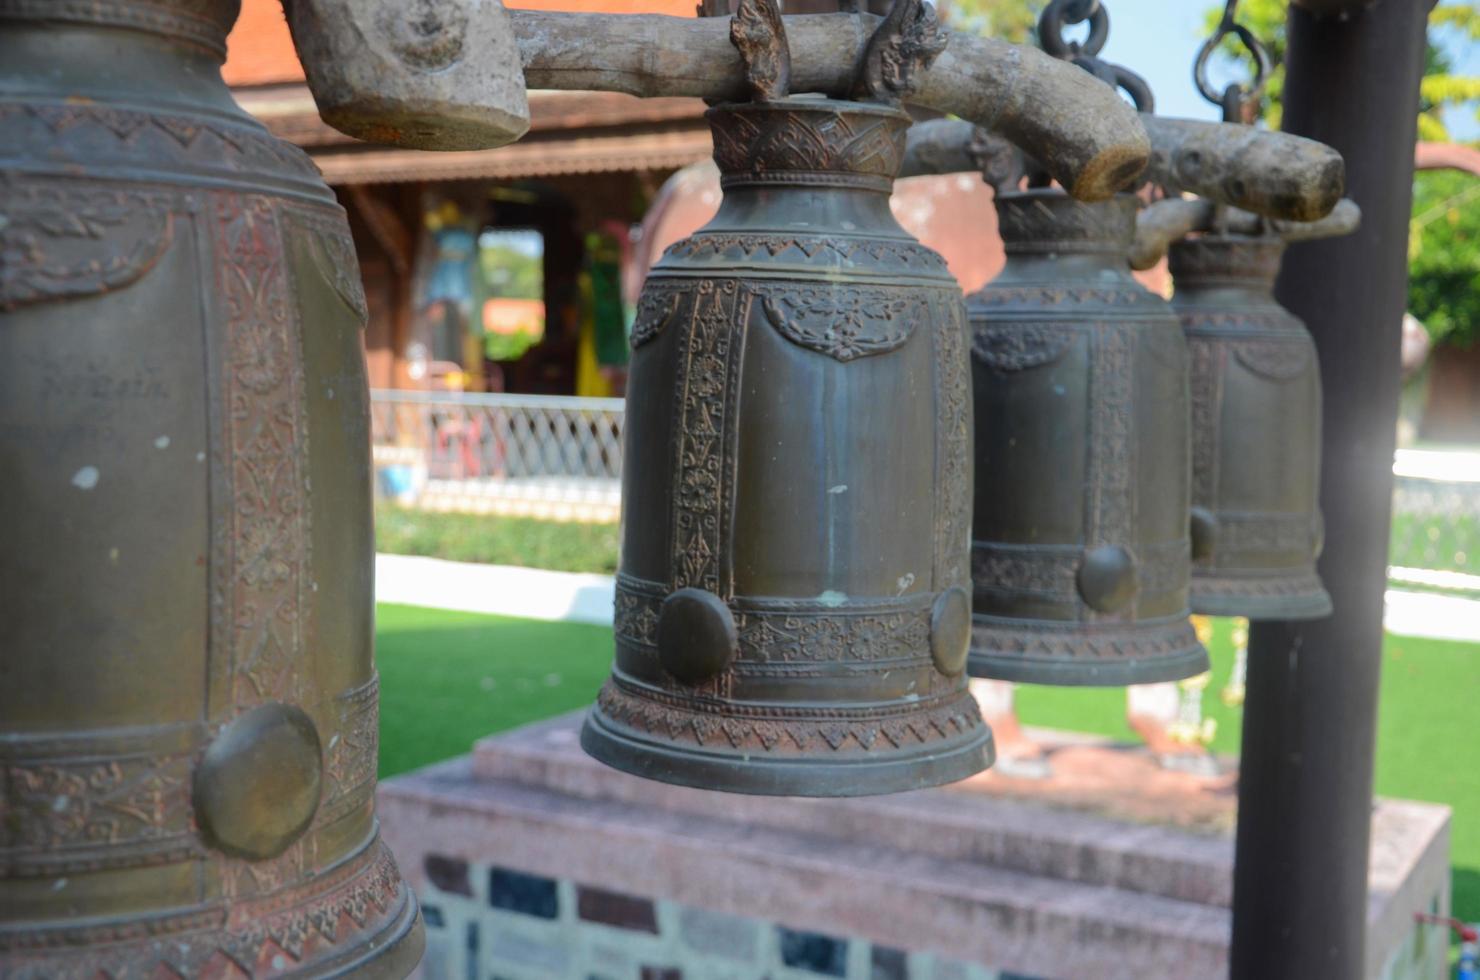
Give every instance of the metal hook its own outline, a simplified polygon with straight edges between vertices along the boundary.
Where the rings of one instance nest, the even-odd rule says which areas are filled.
[[[1154,113],[1155,100],[1149,85],[1144,78],[1124,67],[1107,62],[1097,57],[1109,36],[1109,11],[1097,0],[1050,0],[1039,19],[1038,34],[1040,47],[1047,53],[1062,60],[1067,60],[1090,73],[1112,87],[1125,91],[1140,112]],[[1063,36],[1065,25],[1090,21],[1090,35],[1082,42],[1069,42]]]
[[[1261,97],[1271,69],[1271,62],[1267,51],[1251,30],[1235,21],[1238,0],[1227,0],[1222,20],[1212,36],[1201,47],[1194,63],[1193,76],[1198,91],[1208,102],[1225,108],[1225,121],[1239,121],[1247,112],[1246,106],[1257,101]],[[1254,76],[1248,84],[1238,86],[1241,104],[1233,108],[1234,116],[1230,117],[1229,90],[1216,90],[1209,79],[1207,70],[1213,55],[1223,40],[1230,35],[1235,36],[1254,60],[1255,64]]]

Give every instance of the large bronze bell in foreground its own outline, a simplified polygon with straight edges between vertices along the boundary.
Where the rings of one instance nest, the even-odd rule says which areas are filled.
[[[886,105],[792,97],[714,108],[709,115],[725,196],[717,217],[692,237],[671,247],[646,281],[634,330],[625,445],[623,543],[617,589],[615,666],[582,735],[585,750],[610,765],[656,780],[736,792],[828,796],[889,792],[958,780],[984,768],[992,758],[991,737],[967,688],[970,398],[961,294],[941,258],[905,234],[889,212],[889,193],[902,156],[909,116]]]
[[[402,977],[414,967],[422,944],[415,902],[378,836],[375,811],[378,689],[372,661],[372,546],[367,397],[360,338],[365,306],[346,218],[305,154],[273,137],[235,106],[218,73],[236,0],[90,0],[84,4],[0,0],[0,597],[0,978]]]
[[[1209,661],[1188,620],[1188,384],[1186,348],[1175,316],[1163,301],[1134,282],[1126,258],[1134,230],[1136,201],[1127,194],[1099,204],[1082,204],[1053,189],[1002,193],[996,206],[1008,260],[1000,276],[969,298],[975,413],[976,474],[972,564],[975,612],[970,663],[972,675],[1032,683],[1119,685],[1178,679],[1206,671]]]
[[[1280,237],[1208,233],[1173,244],[1168,257],[1176,288],[1172,304],[1180,317],[1190,351],[1192,414],[1192,609],[1200,613],[1264,619],[1303,619],[1327,616],[1333,607],[1314,569],[1323,536],[1318,506],[1321,392],[1315,345],[1301,321],[1277,303],[1271,293],[1285,247]]]

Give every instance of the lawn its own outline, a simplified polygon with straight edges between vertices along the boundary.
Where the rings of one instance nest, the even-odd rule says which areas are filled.
[[[579,572],[614,573],[617,565],[619,533],[617,524],[566,523],[527,518],[422,511],[380,503],[375,514],[376,550],[385,553],[425,556],[460,561]]]
[[[381,730],[379,774],[383,778],[467,752],[476,739],[591,704],[608,671],[613,638],[609,627],[548,622],[385,604],[377,605],[376,659],[381,679]]]
[[[590,704],[606,674],[611,652],[611,630],[605,627],[541,622],[391,605],[378,606],[377,659],[381,675],[382,723],[380,774],[383,778],[465,752],[477,738]],[[1454,808],[1451,845],[1454,867],[1454,911],[1466,921],[1480,921],[1480,764],[1465,751],[1474,742],[1475,706],[1480,704],[1480,646],[1388,637],[1384,655],[1376,783],[1381,795],[1446,803]],[[1131,739],[1124,720],[1124,692],[1119,689],[1066,689],[1022,686],[1017,700],[1024,723]],[[1233,662],[1228,621],[1218,621],[1212,646],[1214,676],[1204,695],[1205,712],[1218,722],[1214,750],[1230,753],[1238,749],[1240,712],[1219,699]]]

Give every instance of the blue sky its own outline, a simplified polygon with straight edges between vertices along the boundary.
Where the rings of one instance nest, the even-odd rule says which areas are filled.
[[[1203,14],[1212,4],[1206,0],[1104,0],[1111,17],[1110,39],[1101,55],[1113,63],[1124,64],[1147,79],[1156,97],[1158,114],[1194,118],[1219,119],[1221,113],[1198,95],[1191,78],[1192,63],[1204,39]],[[1454,58],[1458,72],[1480,75],[1480,45],[1455,37],[1441,37],[1440,42]],[[1480,128],[1470,111],[1452,113],[1447,121],[1453,134],[1460,139],[1480,139]],[[1239,77],[1230,72],[1220,74],[1214,70],[1213,81],[1227,83]],[[1445,7],[1463,0],[1442,0]]]

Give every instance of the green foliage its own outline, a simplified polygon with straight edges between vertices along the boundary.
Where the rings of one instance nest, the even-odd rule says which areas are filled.
[[[1031,40],[1034,36],[1038,14],[1044,5],[1044,0],[947,0],[940,5],[943,18],[952,29],[1021,43]]]
[[[1263,117],[1271,128],[1278,128],[1281,120],[1285,74],[1284,64],[1286,47],[1285,24],[1288,0],[1242,0],[1238,6],[1237,21],[1252,31],[1269,53],[1273,70],[1266,84],[1266,105]],[[1219,48],[1218,56],[1228,62],[1236,62],[1247,67],[1247,77],[1251,78],[1254,67],[1253,62],[1236,39],[1225,38]],[[1222,17],[1224,6],[1221,2],[1211,7],[1205,15],[1205,31],[1209,37],[1217,29]]]
[[[1422,83],[1419,137],[1426,140],[1449,140],[1442,114],[1445,109],[1460,106],[1472,106],[1480,102],[1480,78],[1452,74],[1449,60],[1434,42],[1441,32],[1455,32],[1471,39],[1480,39],[1480,3],[1475,0],[1445,0],[1432,14],[1430,20],[1430,39],[1425,76]],[[1242,0],[1238,9],[1238,21],[1249,28],[1269,50],[1275,68],[1268,85],[1265,119],[1272,128],[1278,128],[1281,119],[1284,83],[1285,25],[1288,0]],[[1226,38],[1220,47],[1220,57],[1253,65],[1236,40]],[[1205,15],[1206,30],[1211,34],[1221,20],[1224,4],[1216,3]]]
[[[613,573],[616,569],[620,527],[615,524],[564,523],[525,518],[420,511],[388,504],[376,507],[376,548],[381,552],[442,558],[451,560],[579,572]]]
[[[1455,171],[1426,171],[1415,175],[1414,214],[1410,230],[1410,311],[1424,323],[1433,338],[1468,347],[1480,336],[1480,177]]]
[[[1416,183],[1410,242],[1410,311],[1424,323],[1433,338],[1468,346],[1480,328],[1480,191],[1474,190],[1475,178],[1449,172],[1419,173]],[[1421,82],[1417,137],[1426,141],[1448,141],[1451,137],[1444,120],[1444,111],[1458,107],[1480,107],[1480,77],[1453,74],[1452,63],[1436,41],[1445,36],[1480,39],[1480,0],[1446,0],[1432,12],[1424,76]],[[1243,0],[1238,9],[1238,21],[1250,28],[1269,50],[1275,68],[1268,87],[1265,120],[1273,129],[1280,126],[1284,85],[1286,0]],[[1205,14],[1206,27],[1210,33],[1221,20],[1223,4],[1218,2]],[[1227,59],[1245,57],[1235,41],[1226,40],[1219,51]]]
[[[478,258],[488,295],[502,298],[543,299],[543,258],[502,244],[481,247]]]

